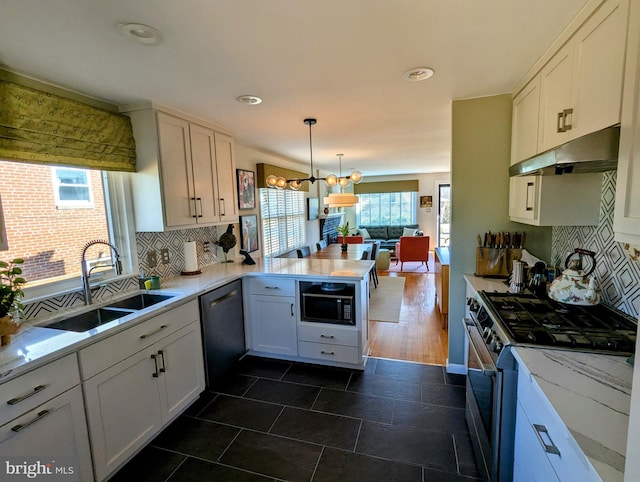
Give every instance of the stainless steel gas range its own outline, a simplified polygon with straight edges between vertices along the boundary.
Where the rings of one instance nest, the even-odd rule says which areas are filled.
[[[596,352],[629,356],[634,352],[637,324],[631,317],[604,305],[588,306],[571,306],[529,294],[517,294],[479,291],[477,296],[468,299],[468,317],[463,321],[468,340],[467,365],[467,385],[466,416],[471,434],[477,461],[481,469],[483,479],[494,482],[512,481],[513,475],[513,447],[515,424],[517,378],[516,363],[509,348],[516,345]]]

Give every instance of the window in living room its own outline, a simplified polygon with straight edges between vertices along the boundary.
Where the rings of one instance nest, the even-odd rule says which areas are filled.
[[[357,207],[357,219],[358,225],[392,225],[415,224],[417,215],[417,192],[410,192],[367,193],[362,193],[358,194],[359,200]]]
[[[304,192],[260,188],[260,199],[263,239],[263,256],[276,256],[305,244],[306,240],[305,229],[305,214]]]

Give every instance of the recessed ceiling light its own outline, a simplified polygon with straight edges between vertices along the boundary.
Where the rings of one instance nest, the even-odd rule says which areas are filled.
[[[417,67],[407,71],[403,75],[403,79],[409,81],[420,81],[425,80],[433,76],[434,70],[430,68],[426,67]]]
[[[118,26],[119,30],[125,35],[144,45],[158,45],[163,39],[163,34],[157,29],[147,25],[136,23],[120,23]]]
[[[237,101],[243,104],[252,105],[257,105],[261,103],[262,103],[262,99],[260,97],[253,95],[241,95],[236,98]]]

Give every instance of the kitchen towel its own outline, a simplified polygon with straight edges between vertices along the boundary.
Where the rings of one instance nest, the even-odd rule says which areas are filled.
[[[196,247],[196,241],[189,241],[184,243],[184,257],[185,263],[183,272],[194,272],[198,271],[198,265]]]

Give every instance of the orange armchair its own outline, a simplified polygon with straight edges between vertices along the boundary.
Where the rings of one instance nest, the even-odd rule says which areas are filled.
[[[399,260],[401,263],[401,271],[403,268],[403,263],[411,261],[420,261],[425,263],[428,271],[429,237],[427,236],[401,236],[400,241],[396,243],[396,265]]]
[[[363,244],[364,242],[364,236],[355,235],[353,236],[347,236],[344,244]],[[340,236],[337,237],[337,241],[339,244],[343,244],[343,236],[338,235]]]

